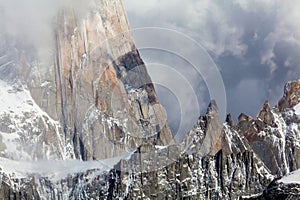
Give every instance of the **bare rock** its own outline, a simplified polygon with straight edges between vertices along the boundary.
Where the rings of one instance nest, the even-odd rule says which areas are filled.
[[[291,108],[298,104],[300,101],[300,82],[299,80],[297,81],[293,81],[286,83],[285,87],[284,88],[284,94],[283,98],[279,101],[278,106],[279,110],[282,111],[287,108]]]
[[[234,121],[231,115],[232,114],[227,114],[226,119],[227,120],[225,120],[228,125],[232,127],[236,126],[235,125]]]
[[[273,115],[271,111],[270,105],[268,101],[265,101],[263,108],[258,115],[257,118],[258,119],[264,122],[265,124],[272,125],[274,124],[274,120],[275,120]]]
[[[203,141],[203,144],[200,150],[200,153],[201,151],[203,155],[215,155],[221,148],[222,142],[221,144],[222,124],[220,123],[218,109],[216,102],[212,100],[208,107],[206,115],[206,133],[205,137]]]

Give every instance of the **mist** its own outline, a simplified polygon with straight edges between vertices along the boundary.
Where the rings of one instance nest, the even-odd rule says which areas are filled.
[[[250,1],[240,0],[228,1],[206,0],[201,1],[195,0],[182,1],[178,0],[146,0],[142,2],[138,0],[124,0],[132,28],[151,27],[162,27],[176,30],[192,38],[201,44],[213,59],[220,71],[225,86],[227,99],[227,113],[231,113],[236,122],[238,115],[242,112],[246,113],[255,118],[266,99],[271,101],[271,106],[275,106],[283,94],[283,88],[286,82],[300,78],[300,62],[299,58],[300,48],[300,29],[299,25],[300,15],[300,2],[295,0],[282,1],[258,0]],[[197,96],[206,98],[199,99],[199,105],[202,112],[197,115],[204,114],[209,101],[207,90],[195,89]],[[193,85],[205,88],[205,84],[200,78],[191,80]],[[146,62],[153,63],[152,55],[146,52],[142,53],[142,57]],[[176,130],[177,120],[170,120],[170,126]],[[166,109],[168,114],[174,119],[174,110]],[[165,56],[162,53],[155,61],[159,63]],[[172,96],[167,97],[158,91],[159,98],[172,98]],[[195,115],[184,120],[195,121]],[[188,96],[183,101],[190,107]],[[188,70],[188,65],[182,65],[183,70]],[[192,127],[188,126],[184,129],[188,131]],[[173,102],[168,100],[160,100],[164,102]],[[163,77],[170,80],[174,77]],[[180,81],[177,86],[181,87]],[[177,112],[177,116],[182,115]]]
[[[91,5],[92,1],[90,0],[87,1],[77,0],[28,0],[24,1],[20,0],[0,0],[0,35],[12,38],[17,41],[23,43],[21,45],[32,46],[38,49],[42,49],[46,51],[51,49],[53,42],[53,25],[58,12],[67,7],[73,9],[77,15],[82,15],[86,12]]]

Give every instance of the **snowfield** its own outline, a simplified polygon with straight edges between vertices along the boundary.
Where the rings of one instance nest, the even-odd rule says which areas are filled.
[[[280,182],[281,182],[285,184],[300,184],[300,169],[297,170],[292,172],[285,176],[279,180],[277,181]]]
[[[26,89],[24,85],[19,84],[21,85],[14,84],[16,85],[10,85],[8,84],[4,81],[0,80],[0,114],[6,113],[8,112],[12,113],[16,115],[23,116],[24,113],[28,113],[33,112],[37,113],[41,116],[44,116],[49,119],[51,123],[58,123],[55,121],[35,103],[29,91],[29,90]]]
[[[63,143],[63,139],[59,133],[60,123],[54,120],[36,104],[29,91],[24,85],[15,83],[12,86],[4,81],[0,80],[0,117],[1,121],[0,140],[0,152],[2,157],[8,157],[17,160],[36,160],[36,153],[32,149],[40,149],[49,159],[57,157],[54,152],[58,152],[62,158],[66,159],[68,158],[64,148],[67,145]],[[43,129],[49,129],[49,128],[53,129],[53,137],[56,141],[56,145],[51,147],[46,145],[43,148],[37,147],[42,145],[40,139],[45,136]]]

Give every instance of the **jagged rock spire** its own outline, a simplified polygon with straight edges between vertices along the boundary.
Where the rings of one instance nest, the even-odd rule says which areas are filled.
[[[231,115],[230,113],[228,114],[227,115],[226,120],[225,120],[228,125],[232,127],[235,125]]]
[[[298,81],[291,81],[287,83],[286,84],[284,88],[284,95],[282,99],[278,102],[278,107],[279,111],[283,111],[286,108],[291,108],[298,104],[300,101],[300,80],[296,80]]]
[[[206,115],[211,116],[218,116],[219,114],[219,110],[217,104],[215,100],[211,100],[207,109]]]
[[[267,124],[272,125],[274,122],[274,117],[271,111],[271,109],[269,101],[265,101],[264,105],[262,109],[259,114],[258,113],[257,119],[262,121]]]
[[[202,155],[215,155],[221,148],[222,125],[219,119],[218,107],[215,100],[211,100],[211,101],[208,107],[206,115],[206,134],[202,145],[200,150]]]

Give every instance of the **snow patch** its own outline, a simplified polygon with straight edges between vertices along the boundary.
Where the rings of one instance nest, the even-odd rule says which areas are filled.
[[[257,135],[260,137],[265,137],[266,136],[266,132],[264,131],[260,131]]]
[[[51,83],[48,81],[43,81],[45,82],[41,83],[40,87],[41,85],[41,87],[45,87],[49,85]]]
[[[299,103],[295,106],[294,107],[295,113],[296,115],[300,115],[300,103]]]
[[[57,124],[58,122],[54,120],[36,104],[31,95],[28,89],[24,88],[26,87],[22,85],[10,85],[5,82],[1,80],[0,81],[0,114],[9,113],[14,114],[18,116],[23,116],[25,112],[26,113],[30,113],[33,112],[38,113],[39,116],[46,117],[48,122],[52,124]]]
[[[54,120],[36,104],[27,87],[19,83],[11,85],[0,79],[0,111],[1,127],[0,137],[3,147],[0,151],[5,156],[13,159],[34,160],[41,157],[49,159],[56,157],[64,159],[70,158],[65,151],[66,144],[64,139],[59,130],[61,128],[59,122]],[[41,139],[49,130],[53,130],[53,135],[51,136],[55,142],[55,144],[41,144]],[[43,148],[37,151],[34,150],[41,148]]]
[[[242,196],[242,199],[251,199],[259,197],[263,194],[261,193],[256,193],[258,194],[248,195]]]
[[[159,150],[166,149],[168,147],[166,146],[155,145],[155,148]]]
[[[287,175],[286,175],[282,178],[279,180],[277,181],[285,184],[300,184],[300,169],[297,170],[292,172]]]

